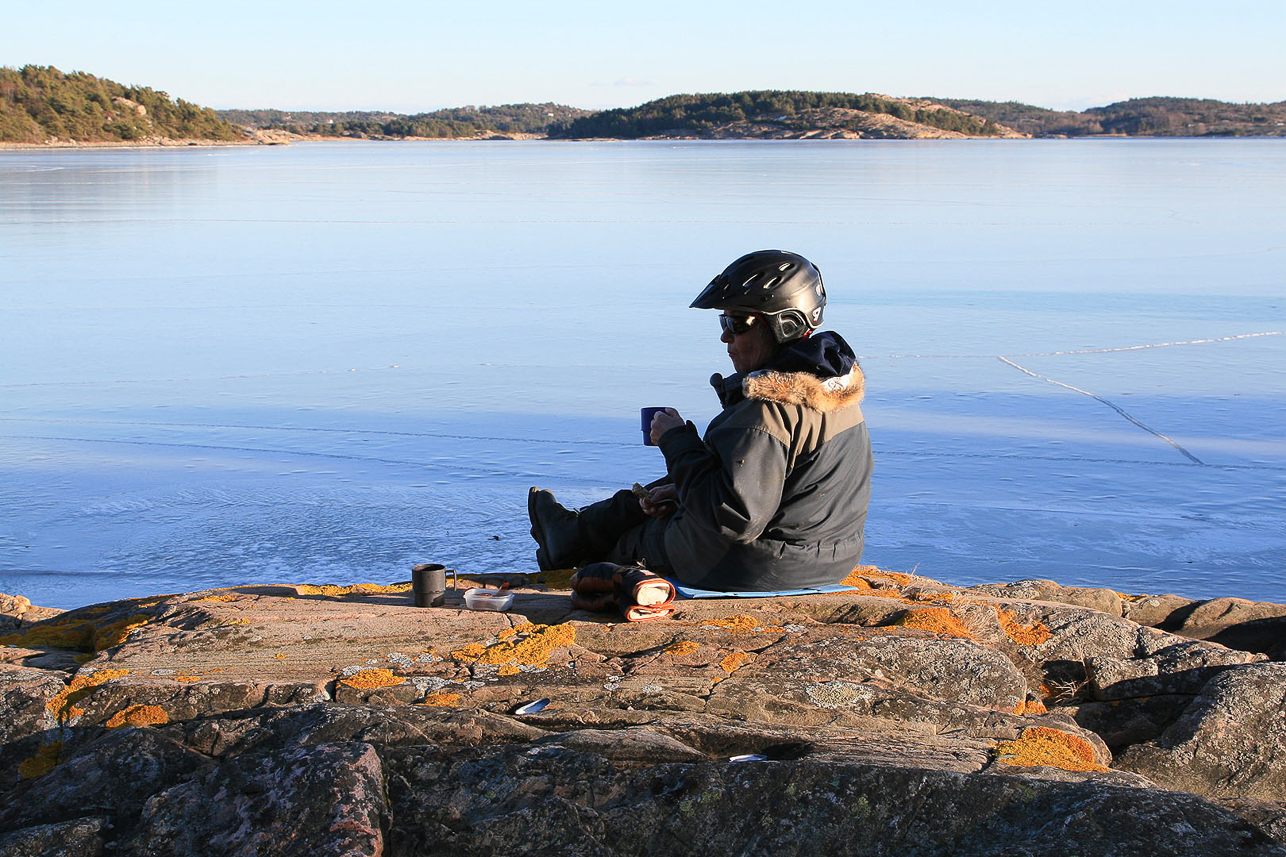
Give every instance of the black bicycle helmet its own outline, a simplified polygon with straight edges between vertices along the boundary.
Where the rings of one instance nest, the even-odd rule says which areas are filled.
[[[765,317],[776,342],[782,344],[801,338],[820,326],[826,299],[820,271],[804,257],[794,253],[777,250],[761,250],[740,257],[710,282],[691,304],[691,308],[733,310],[760,314]]]

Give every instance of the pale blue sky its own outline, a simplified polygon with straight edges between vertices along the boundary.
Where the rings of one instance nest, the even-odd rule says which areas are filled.
[[[630,106],[670,94],[758,89],[805,89],[1018,101],[1071,110],[1149,95],[1205,97],[1233,101],[1286,100],[1286,0],[1228,0],[1224,3],[1140,0],[941,2],[931,0],[762,2],[758,0],[649,0],[632,4],[575,0],[464,2],[226,0],[216,3],[147,0],[31,2],[7,1],[0,19],[0,66],[51,65],[151,87],[216,108],[371,109],[416,112],[451,106],[551,101],[587,108]]]

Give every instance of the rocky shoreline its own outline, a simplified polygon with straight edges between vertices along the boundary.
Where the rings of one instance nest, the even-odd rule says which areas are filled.
[[[507,578],[517,596],[509,613],[467,611],[457,589],[442,608],[414,608],[409,586],[251,586],[114,602],[61,613],[0,597],[0,855],[543,854],[764,854],[951,855],[955,854],[1286,855],[1286,606],[1240,600],[1140,596],[1033,581],[962,588],[864,566],[851,576],[852,592],[787,598],[682,600],[672,620],[628,624],[570,608],[565,574]],[[501,580],[478,578],[459,585],[497,585]]]

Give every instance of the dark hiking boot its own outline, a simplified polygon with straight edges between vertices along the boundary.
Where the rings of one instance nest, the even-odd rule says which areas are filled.
[[[531,535],[538,545],[536,557],[539,568],[543,571],[549,571],[574,567],[583,560],[585,548],[579,533],[578,512],[566,508],[559,504],[551,492],[533,487],[529,491],[528,508],[531,525]]]

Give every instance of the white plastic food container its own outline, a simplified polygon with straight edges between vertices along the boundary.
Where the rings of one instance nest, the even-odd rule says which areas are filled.
[[[514,597],[514,593],[510,591],[490,590],[475,588],[465,591],[464,596],[466,607],[471,610],[504,612],[508,610],[512,604]]]

